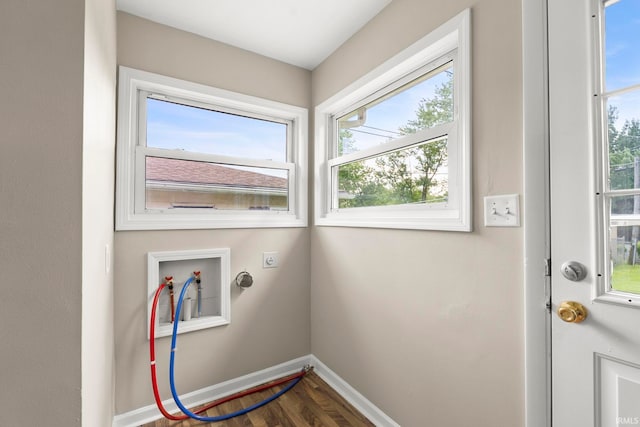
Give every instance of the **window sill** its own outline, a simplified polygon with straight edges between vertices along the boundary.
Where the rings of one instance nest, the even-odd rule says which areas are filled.
[[[372,215],[352,215],[347,213],[341,212],[330,213],[323,217],[316,218],[315,225],[320,226],[352,227],[371,228],[403,229],[414,230],[433,230],[450,231],[471,232],[472,228],[469,215],[462,215],[459,211],[453,210],[445,211],[433,211],[439,215],[426,218],[424,216],[410,215],[397,215],[392,216]]]
[[[197,229],[229,229],[252,228],[282,228],[307,227],[307,219],[301,219],[290,213],[275,213],[271,215],[266,215],[262,212],[254,214],[230,211],[221,213],[197,215],[191,214],[173,214],[151,213],[129,215],[119,219],[116,223],[116,231],[141,230]]]

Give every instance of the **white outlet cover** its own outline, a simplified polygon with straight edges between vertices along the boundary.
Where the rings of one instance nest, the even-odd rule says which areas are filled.
[[[263,255],[263,268],[277,268],[279,263],[278,256],[278,252],[264,252]]]
[[[484,196],[484,225],[487,227],[520,227],[520,219],[519,196],[518,194],[511,194],[507,195]]]

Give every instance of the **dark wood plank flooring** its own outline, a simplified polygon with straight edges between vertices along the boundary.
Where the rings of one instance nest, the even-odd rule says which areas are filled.
[[[247,414],[224,421],[212,423],[200,422],[195,420],[173,421],[163,419],[147,424],[141,427],[192,427],[196,426],[231,427],[349,427],[375,426],[348,403],[313,372],[310,372],[292,389],[272,402]],[[217,416],[240,410],[264,399],[283,388],[285,384],[266,391],[256,393],[221,405],[207,411],[206,416]]]

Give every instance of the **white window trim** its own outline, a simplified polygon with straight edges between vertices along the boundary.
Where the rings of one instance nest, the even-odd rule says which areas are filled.
[[[116,230],[193,229],[293,227],[307,227],[307,156],[308,110],[303,108],[169,77],[121,66],[119,70],[116,199]],[[292,122],[289,162],[294,163],[294,167],[286,166],[290,173],[289,186],[289,211],[200,210],[194,209],[187,212],[146,210],[142,212],[136,210],[135,190],[145,178],[136,177],[136,164],[138,146],[138,91],[147,91],[242,111]],[[185,153],[174,158],[215,161],[261,167],[274,167],[274,162],[202,154],[194,156]],[[153,152],[152,148],[143,147],[144,152]]]
[[[605,49],[605,9],[610,1],[591,0],[592,24],[589,29],[591,33],[591,41],[593,53],[593,92],[592,103],[594,146],[595,189],[601,196],[596,198],[596,237],[597,241],[596,264],[598,271],[603,273],[596,275],[596,285],[593,291],[593,300],[608,303],[631,307],[640,308],[640,295],[614,290],[611,286],[611,279],[613,272],[610,256],[611,245],[607,230],[614,223],[611,208],[612,201],[616,197],[638,195],[637,189],[622,189],[614,190],[610,188],[608,124],[607,102],[610,98],[630,92],[639,90],[640,85],[636,84],[607,91],[605,85],[606,72]],[[625,215],[617,214],[615,220],[616,226],[624,226],[628,224],[627,220],[633,220],[633,215]]]
[[[461,231],[472,231],[471,212],[471,69],[470,9],[462,12],[409,47],[359,79],[315,108],[315,186],[314,203],[315,224],[322,226],[337,226]],[[403,77],[453,51],[455,58],[454,89],[456,125],[450,132],[450,140],[457,144],[449,161],[454,162],[460,173],[450,175],[449,187],[456,188],[454,198],[449,204],[458,206],[442,209],[438,206],[421,205],[415,206],[400,205],[384,207],[353,208],[336,211],[331,210],[331,179],[330,166],[336,164],[336,159],[331,159],[331,142],[332,117]]]

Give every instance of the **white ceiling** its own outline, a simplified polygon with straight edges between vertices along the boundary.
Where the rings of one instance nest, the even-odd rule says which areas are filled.
[[[187,31],[307,69],[313,69],[389,4],[392,0],[117,0],[117,9],[166,25]]]

